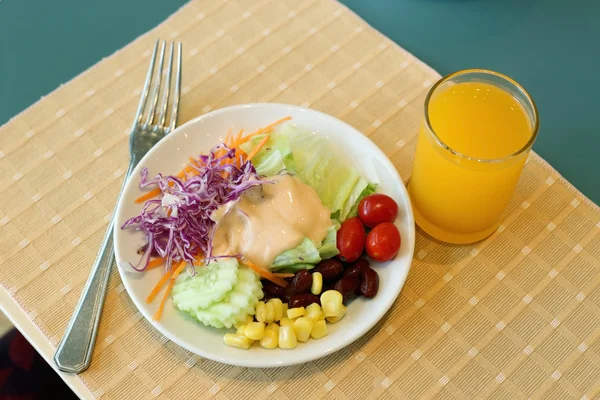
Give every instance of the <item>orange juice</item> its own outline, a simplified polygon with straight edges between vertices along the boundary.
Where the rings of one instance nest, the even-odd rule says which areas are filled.
[[[484,77],[488,72],[476,72],[484,75],[483,79],[465,79],[466,70],[452,82],[452,75],[434,86],[426,101],[426,118],[419,135],[412,176],[409,185],[409,189],[416,221],[423,230],[440,240],[453,243],[470,243],[484,238],[493,232],[500,223],[502,215],[512,196],[537,130],[537,115],[532,101],[530,112],[526,108],[530,99],[524,90],[512,91],[512,87],[522,89],[517,83],[495,72],[489,82]]]

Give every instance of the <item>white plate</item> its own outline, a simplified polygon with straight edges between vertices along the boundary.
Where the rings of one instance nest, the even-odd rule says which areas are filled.
[[[231,107],[214,111],[192,120],[175,130],[147,153],[134,171],[125,188],[117,208],[114,233],[116,258],[123,283],[132,300],[147,320],[158,330],[175,343],[203,357],[229,364],[250,367],[277,367],[307,362],[328,355],[350,344],[371,329],[389,309],[399,294],[410,268],[414,248],[415,228],[409,197],[397,171],[381,150],[366,137],[349,125],[328,115],[313,110],[278,104],[252,104]],[[379,292],[374,299],[368,300],[361,298],[355,299],[348,307],[347,315],[337,324],[328,324],[329,335],[323,338],[302,343],[294,350],[273,349],[267,350],[255,345],[249,350],[240,350],[226,346],[223,342],[223,336],[228,330],[205,327],[195,322],[174,307],[170,298],[166,303],[162,319],[158,322],[151,320],[159,303],[159,298],[151,304],[145,303],[145,298],[162,275],[162,269],[158,268],[144,273],[131,273],[127,262],[137,263],[139,256],[135,252],[144,242],[143,234],[139,232],[122,231],[120,227],[129,217],[139,214],[141,206],[133,202],[141,193],[138,187],[141,167],[148,167],[150,177],[158,173],[175,174],[181,170],[189,157],[207,153],[211,147],[223,140],[228,129],[232,128],[234,133],[243,127],[246,132],[250,132],[287,115],[294,117],[291,122],[317,133],[327,136],[368,181],[379,183],[379,191],[393,197],[399,205],[399,216],[395,222],[401,233],[402,243],[400,252],[396,258],[390,262],[372,265],[378,272],[380,281]]]

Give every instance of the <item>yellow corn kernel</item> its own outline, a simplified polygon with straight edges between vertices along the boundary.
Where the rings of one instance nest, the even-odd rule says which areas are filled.
[[[235,324],[234,325],[235,328],[238,329],[242,326],[245,325],[254,320],[254,317],[251,315],[247,315],[244,320],[239,321]]]
[[[327,335],[328,333],[327,326],[325,320],[319,320],[314,323],[313,326],[311,333],[311,337],[315,339],[319,339]]]
[[[328,317],[326,318],[327,322],[334,324],[340,321],[345,315],[346,311],[346,308],[343,304],[342,306],[342,310],[340,315],[338,316]]]
[[[293,326],[281,326],[279,329],[279,347],[283,349],[294,349],[297,345],[297,340],[295,332]]]
[[[294,307],[296,308],[288,309],[287,312],[287,317],[290,319],[294,319],[303,316],[305,313],[305,308],[303,307]]]
[[[252,343],[252,340],[242,335],[228,333],[224,335],[224,343],[229,346],[241,349],[249,349]]]
[[[236,334],[240,335],[244,335],[244,330],[246,326],[246,324],[242,325],[237,328]]]
[[[329,317],[336,317],[341,315],[342,311],[343,302],[343,298],[341,293],[335,290],[329,290],[320,295],[320,297],[323,314],[326,318]]]
[[[306,317],[301,317],[296,319],[294,323],[294,329],[296,336],[297,340],[301,342],[305,342],[309,339],[313,326],[313,320]]]
[[[263,348],[272,349],[277,348],[279,341],[279,332],[280,326],[273,322],[266,326],[263,338],[260,340],[260,344]]]
[[[260,340],[264,336],[265,328],[265,324],[262,322],[252,322],[248,324],[247,324],[244,329],[244,335],[250,339],[255,340]]]
[[[283,304],[281,300],[277,298],[272,298],[267,302],[267,306],[269,303],[273,305],[274,315],[273,321],[276,322],[280,320],[283,316]]]
[[[312,274],[312,278],[311,293],[314,295],[318,295],[321,293],[322,289],[323,280],[322,275],[320,272],[315,272],[313,273]]]
[[[286,326],[291,326],[293,327],[294,322],[295,321],[286,317],[283,317],[279,322],[279,324],[281,327]]]
[[[317,303],[313,303],[306,307],[305,312],[305,317],[309,318],[315,322],[319,320],[323,314],[321,308]]]
[[[259,301],[256,307],[256,310],[255,317],[258,322],[266,322],[267,312],[266,306],[265,302],[261,301]]]
[[[282,304],[282,318],[286,317],[287,316],[287,312],[289,308],[287,302],[283,303]]]
[[[274,321],[274,307],[273,303],[269,301],[269,302],[266,303],[266,318],[265,322],[269,323]]]

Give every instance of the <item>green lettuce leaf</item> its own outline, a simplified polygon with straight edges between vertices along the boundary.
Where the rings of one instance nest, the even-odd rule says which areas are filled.
[[[339,224],[336,224],[328,229],[327,235],[318,249],[319,250],[319,254],[322,259],[328,259],[332,258],[338,254],[339,254],[339,250],[337,249],[337,245],[336,241],[337,231],[339,228]]]
[[[355,170],[347,166],[345,162],[333,151],[327,139],[323,135],[309,134],[303,134],[294,129],[288,129],[281,133],[288,136],[296,165],[298,175],[302,181],[314,188],[317,192],[324,205],[332,211],[342,210],[355,185],[361,178]],[[344,220],[346,215],[340,214],[340,219]]]
[[[303,269],[312,269],[319,262],[323,259],[329,259],[340,253],[338,252],[336,242],[336,235],[340,225],[336,223],[328,229],[326,236],[321,244],[317,247],[310,239],[305,238],[302,243],[295,248],[288,250],[276,257],[271,268],[272,271],[283,272],[294,272]]]
[[[315,189],[324,205],[329,208],[333,215],[343,222],[349,216],[360,200],[360,197],[370,184],[361,177],[357,170],[350,166],[343,157],[336,152],[326,136],[303,131],[291,125],[287,125],[274,135],[288,137],[295,165],[297,175],[302,181]]]
[[[252,163],[256,169],[259,175],[270,176],[276,175],[284,169],[291,173],[295,173],[296,169],[294,159],[288,137],[282,135],[272,134],[269,139],[262,148],[257,155],[253,158]],[[247,142],[241,145],[242,149],[248,154],[263,140],[266,135],[262,134],[254,137]]]
[[[313,242],[309,239],[305,238],[300,245],[295,248],[286,251],[275,258],[271,270],[278,270],[285,267],[290,267],[299,264],[315,264],[321,261],[321,259],[319,251]]]

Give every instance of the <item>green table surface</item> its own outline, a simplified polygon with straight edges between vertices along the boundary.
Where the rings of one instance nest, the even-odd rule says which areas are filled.
[[[540,114],[540,133],[534,149],[580,190],[595,202],[600,204],[600,103],[598,99],[600,86],[600,0],[344,0],[343,2],[373,26],[442,74],[465,68],[486,68],[505,73],[524,85],[536,101]],[[0,0],[0,125],[41,97],[131,41],[160,22],[184,4],[184,0],[113,0],[91,1],[65,0]]]

